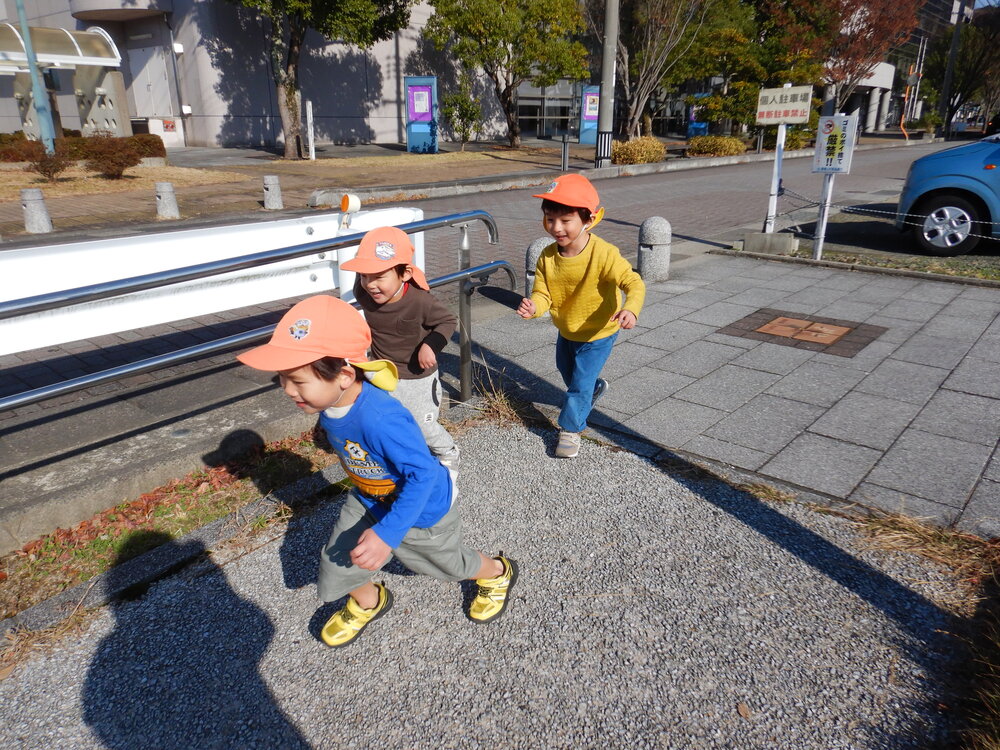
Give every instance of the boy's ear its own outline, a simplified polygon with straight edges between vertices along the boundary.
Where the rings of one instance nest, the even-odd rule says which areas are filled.
[[[413,277],[413,265],[407,264],[400,277],[401,281],[406,282],[410,281]]]
[[[353,366],[349,364],[345,364],[341,369],[338,377],[346,378],[348,382],[344,385],[341,386],[345,388],[353,384],[357,379],[357,372]]]

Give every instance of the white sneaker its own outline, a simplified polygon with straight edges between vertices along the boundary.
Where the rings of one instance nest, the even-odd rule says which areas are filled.
[[[581,443],[581,433],[564,431],[559,431],[559,440],[555,452],[555,456],[561,458],[573,458],[578,455]]]

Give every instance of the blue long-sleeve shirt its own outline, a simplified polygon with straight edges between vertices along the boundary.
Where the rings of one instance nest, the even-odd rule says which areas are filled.
[[[344,417],[335,419],[324,412],[320,416],[320,423],[337,453],[348,476],[359,490],[358,497],[377,520],[372,530],[391,548],[396,548],[411,527],[428,528],[438,522],[449,510],[453,491],[450,473],[429,451],[422,433],[408,410],[384,391],[364,381],[358,398]],[[376,499],[380,496],[390,496],[392,502]]]

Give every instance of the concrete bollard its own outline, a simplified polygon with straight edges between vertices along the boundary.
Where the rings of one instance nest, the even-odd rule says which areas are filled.
[[[664,217],[650,217],[643,221],[640,227],[638,245],[638,272],[645,282],[668,281],[671,250],[672,232],[670,223]]]
[[[29,233],[47,233],[52,232],[53,228],[41,189],[34,188],[20,190],[25,223],[25,230]]]
[[[537,263],[544,249],[554,241],[549,237],[533,239],[526,251],[525,270],[525,297],[530,297],[532,291]]]
[[[179,219],[180,215],[175,192],[172,183],[166,182],[155,182],[157,214],[157,219]]]
[[[283,204],[279,179],[278,175],[265,175],[263,178],[264,202],[264,208],[270,210],[278,210],[283,209]]]

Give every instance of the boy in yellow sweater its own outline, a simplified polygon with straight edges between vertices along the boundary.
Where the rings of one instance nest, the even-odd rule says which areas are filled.
[[[545,193],[532,196],[542,199],[543,227],[556,241],[544,249],[538,261],[531,297],[522,299],[517,311],[523,319],[536,318],[548,311],[559,332],[556,347],[556,365],[568,389],[558,420],[560,431],[555,456],[572,459],[579,454],[580,438],[593,404],[607,390],[607,382],[599,377],[620,329],[633,329],[644,301],[645,285],[616,247],[589,232],[603,217],[604,209],[599,207],[598,193],[588,179],[579,174],[567,174],[556,179]],[[625,293],[624,306],[621,300],[621,290]]]

